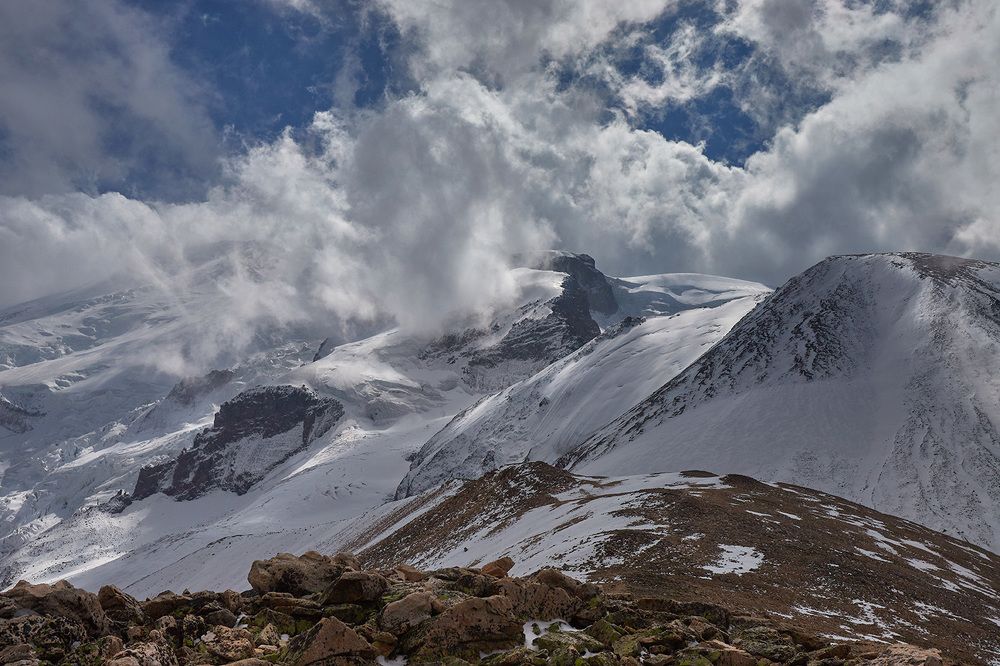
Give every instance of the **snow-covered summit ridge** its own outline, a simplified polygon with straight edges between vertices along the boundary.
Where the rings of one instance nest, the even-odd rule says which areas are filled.
[[[1000,546],[1000,382],[992,370],[1000,365],[1000,266],[987,262],[915,253],[833,256],[787,282],[756,308],[700,359],[559,460],[565,467],[595,473],[620,473],[704,466],[726,469],[766,479],[779,479],[830,491],[995,549]]]

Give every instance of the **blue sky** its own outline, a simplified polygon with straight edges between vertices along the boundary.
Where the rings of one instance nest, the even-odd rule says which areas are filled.
[[[151,15],[159,23],[173,62],[202,87],[204,104],[225,152],[239,152],[253,142],[274,140],[287,126],[296,130],[308,126],[316,112],[330,109],[371,109],[414,88],[403,61],[407,48],[398,28],[384,12],[359,2],[326,2],[321,13],[298,12],[276,4],[227,0],[194,0],[177,4],[140,0],[128,0],[128,4]],[[690,100],[662,102],[642,109],[629,120],[633,127],[658,132],[668,139],[704,145],[704,153],[713,160],[742,165],[749,156],[765,147],[775,130],[774,121],[791,122],[828,101],[830,95],[806,81],[791,80],[775,63],[759,58],[753,43],[736,35],[723,35],[705,40],[690,61],[701,73],[716,67],[734,73],[753,69],[753,76],[783,97],[778,116],[765,120],[748,113],[734,82],[721,84]],[[655,86],[663,81],[663,71],[648,57],[647,46],[669,44],[681,26],[691,26],[708,35],[722,18],[710,2],[687,0],[647,24],[644,39],[625,48],[610,38],[600,51],[622,75],[642,78]],[[199,188],[181,192],[157,191],[156,183],[166,164],[156,163],[136,168],[132,182],[106,182],[96,189],[102,191],[128,189],[149,195],[201,196]],[[621,101],[608,87],[579,69],[579,61],[558,62],[564,86],[579,87],[601,95],[609,115],[621,109]],[[338,85],[346,85],[351,94],[338,93]]]

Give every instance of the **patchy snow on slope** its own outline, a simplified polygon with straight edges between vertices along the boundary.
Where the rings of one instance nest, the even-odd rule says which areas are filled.
[[[741,575],[759,568],[764,562],[764,557],[759,551],[752,547],[720,544],[719,548],[721,552],[718,560],[714,563],[701,567],[713,574],[730,574]]]

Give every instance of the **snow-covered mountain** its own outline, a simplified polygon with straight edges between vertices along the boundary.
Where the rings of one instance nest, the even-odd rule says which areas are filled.
[[[462,412],[422,447],[397,492],[398,497],[420,492],[453,478],[475,478],[498,467],[526,460],[555,460],[569,451],[618,414],[642,400],[669,378],[675,376],[714,344],[770,291],[761,284],[696,275],[666,275],[613,280],[619,311],[650,311],[650,296],[658,300],[657,306],[674,314],[643,319],[630,315],[579,349],[524,380],[487,397]]]
[[[830,492],[997,550],[1000,544],[1000,401],[1000,264],[921,254],[882,254],[829,258],[786,283],[692,365],[560,459],[560,465],[588,474],[620,474],[689,468],[707,468],[743,473],[767,480],[784,480]]]
[[[602,335],[598,321],[613,328],[629,315],[648,314],[646,343],[636,343],[634,364],[675,372],[687,361],[659,362],[655,341],[669,339],[693,358],[703,341],[719,337],[737,318],[735,311],[714,321],[714,307],[765,289],[757,285],[701,276],[651,276],[625,280],[605,277],[587,256],[554,252],[533,267],[512,270],[521,297],[484,318],[454,324],[442,334],[418,335],[392,328],[359,340],[340,344],[308,331],[278,330],[259,339],[228,365],[182,379],[144,361],[141,354],[161,356],[177,341],[192,341],[191,329],[217,308],[210,278],[227,267],[206,263],[180,301],[151,286],[102,286],[9,310],[0,329],[6,368],[0,371],[0,461],[0,505],[4,529],[0,542],[0,577],[8,584],[20,577],[43,580],[65,577],[94,585],[111,580],[140,594],[175,586],[215,586],[256,557],[338,543],[341,524],[391,497],[420,446],[461,412],[485,396],[531,378]],[[693,320],[670,335],[669,314],[687,310],[705,315],[703,328]],[[707,336],[684,344],[686,335]],[[595,297],[603,311],[590,307]]]

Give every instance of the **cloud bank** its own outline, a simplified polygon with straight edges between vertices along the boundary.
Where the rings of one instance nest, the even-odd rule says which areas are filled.
[[[94,0],[98,34],[112,34],[126,16],[130,32],[112,63],[92,57],[51,64],[79,84],[63,90],[34,80],[18,89],[29,102],[54,91],[77,104],[63,109],[78,141],[66,143],[53,134],[33,148],[27,138],[46,133],[0,102],[9,168],[25,176],[7,181],[0,203],[0,305],[8,305],[121,271],[154,277],[165,286],[195,248],[222,241],[259,242],[276,256],[270,287],[282,298],[251,298],[254,288],[232,289],[234,318],[250,328],[260,321],[362,321],[390,315],[406,328],[427,329],[448,316],[480,310],[515,296],[505,272],[512,256],[554,246],[589,252],[612,274],[697,270],[778,283],[828,254],[905,248],[1000,258],[1000,98],[1000,14],[990,0],[958,0],[915,11],[904,1],[868,4],[835,0],[681,2],[657,0],[623,3],[558,0],[382,0],[367,7],[394,22],[401,34],[407,91],[369,108],[338,107],[316,114],[311,124],[227,158],[207,195],[193,202],[87,192],[78,174],[123,162],[101,150],[102,116],[82,102],[96,96],[161,129],[155,144],[175,146],[180,162],[204,160],[204,119],[198,104],[185,105],[198,88],[172,69],[161,40],[133,9]],[[766,145],[739,165],[709,159],[702,144],[670,139],[640,122],[647,110],[702,97],[722,88],[730,89],[738,106],[771,130]],[[139,55],[164,81],[156,104],[143,104],[134,61]],[[26,66],[7,48],[0,52],[0,75],[14,82]],[[39,21],[27,52],[50,43],[57,17]],[[326,2],[289,0],[283,11],[332,12]],[[733,42],[749,54],[736,60],[702,56]],[[694,4],[711,20],[711,30],[686,18]],[[640,54],[644,70],[620,66],[624,52]],[[110,69],[124,84],[94,83]],[[24,23],[23,6],[17,12],[1,25]],[[813,105],[792,104],[807,90]],[[667,35],[654,27],[666,21],[674,27]]]

